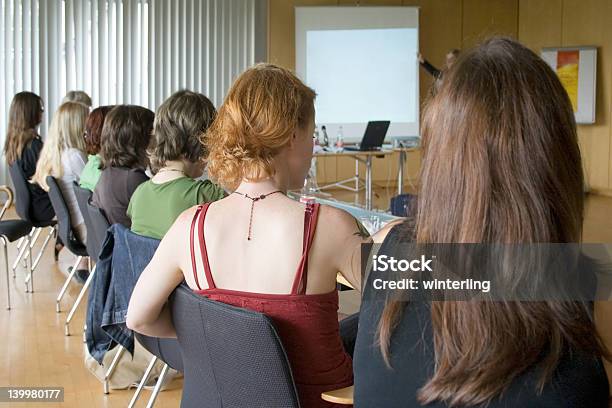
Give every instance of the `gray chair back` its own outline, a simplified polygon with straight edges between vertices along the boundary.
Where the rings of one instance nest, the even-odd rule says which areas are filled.
[[[85,217],[86,224],[88,231],[88,247],[91,246],[89,249],[95,258],[93,259],[97,262],[105,240],[107,231],[110,227],[110,223],[105,215],[103,210],[94,205],[88,200],[86,204],[87,213],[91,227],[87,224],[87,220]],[[77,200],[79,200],[79,196],[77,193]],[[90,235],[92,236],[91,241],[90,240]]]
[[[87,249],[74,232],[68,207],[62,192],[55,178],[49,175],[46,179],[49,189],[49,198],[56,214],[58,226],[58,234],[64,244],[73,254],[80,256],[88,256]]]
[[[237,408],[270,408],[274,407],[293,408],[300,408],[297,391],[294,383],[290,365],[278,334],[271,320],[263,314],[239,308],[211,300],[195,293],[185,285],[181,285],[174,292],[171,298],[172,317],[183,357],[184,373],[184,386],[180,408],[202,407]]]
[[[86,246],[91,258],[97,263],[99,259],[99,254],[101,250],[102,244],[99,240],[98,234],[95,233],[94,226],[89,211],[89,205],[92,194],[90,190],[80,187],[76,180],[73,185],[77,202],[85,223],[88,232],[86,242]]]

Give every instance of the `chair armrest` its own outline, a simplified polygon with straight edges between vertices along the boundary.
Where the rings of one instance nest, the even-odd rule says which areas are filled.
[[[347,387],[322,393],[321,396],[322,399],[328,402],[345,405],[352,405],[353,403],[354,386]]]
[[[4,192],[7,196],[7,199],[4,204],[1,210],[0,211],[0,220],[2,219],[7,209],[12,205],[14,196],[13,192],[11,188],[5,185],[0,185],[0,192]]]
[[[337,273],[337,277],[336,281],[341,284],[351,288],[351,289],[355,289],[352,284],[347,281],[340,273]]]

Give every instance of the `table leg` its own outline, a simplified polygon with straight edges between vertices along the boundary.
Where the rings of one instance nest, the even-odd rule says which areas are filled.
[[[372,208],[372,155],[367,155],[365,160],[366,168],[366,193],[365,204],[366,210],[370,211]]]
[[[355,159],[355,191],[359,191],[359,160],[356,156]]]
[[[399,153],[398,182],[398,195],[399,195],[403,194],[404,172],[405,157],[406,153],[402,150],[400,150]]]

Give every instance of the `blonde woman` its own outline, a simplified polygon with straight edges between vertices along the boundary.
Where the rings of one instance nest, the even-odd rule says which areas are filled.
[[[46,191],[50,190],[46,180],[47,176],[52,176],[56,178],[69,210],[73,229],[80,240],[85,243],[86,237],[86,230],[84,220],[79,208],[73,188],[73,182],[78,180],[87,160],[85,142],[83,137],[85,124],[89,111],[86,105],[76,102],[68,102],[61,105],[53,116],[46,141],[41,152],[32,181],[41,186]],[[79,270],[84,270],[88,267],[85,258],[79,266]],[[83,273],[81,271],[78,276],[82,277]]]
[[[90,107],[92,106],[92,101],[90,96],[86,92],[79,90],[72,90],[67,93],[63,99],[61,103],[72,102],[78,102]]]

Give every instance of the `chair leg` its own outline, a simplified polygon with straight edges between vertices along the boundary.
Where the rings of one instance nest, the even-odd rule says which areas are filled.
[[[34,270],[36,269],[39,263],[48,244],[50,240],[54,234],[55,229],[51,227],[50,229],[49,227],[49,232],[46,237],[39,252],[36,257],[33,265],[32,268]]]
[[[65,293],[70,282],[75,274],[77,270],[77,268],[82,259],[82,256],[78,256],[74,265],[69,275],[65,281],[60,291],[56,300],[56,312],[59,313],[60,311],[60,303]]]
[[[112,361],[105,375],[103,383],[104,390],[104,394],[109,394],[110,391],[109,386],[109,380],[113,373],[121,357],[125,351],[125,348],[122,346],[117,346],[120,347]]]
[[[96,267],[95,269],[95,265],[93,269],[90,273],[85,283],[78,295],[76,300],[69,313],[65,323],[65,335],[68,336],[70,335],[69,330],[69,325],[83,297],[87,290],[90,285],[95,273]]]
[[[162,386],[169,367],[166,363],[162,369],[159,377],[158,378],[154,389],[147,404],[146,408],[152,408],[158,396]]]
[[[29,288],[30,288],[29,292],[32,293],[34,292],[33,285],[33,280],[32,253],[31,248],[28,252],[27,257],[27,265],[28,274],[25,281],[29,281]],[[26,290],[27,292],[28,285],[26,282]]]
[[[21,237],[18,242],[17,245],[17,250],[20,250],[23,243],[25,239],[24,237]]]
[[[3,248],[5,265],[6,278],[7,290],[7,310],[11,310],[10,293],[10,276],[8,258],[7,241],[5,237],[4,236],[0,236],[0,240],[2,244]]]
[[[153,356],[151,359],[149,364],[143,376],[140,381],[136,390],[127,408],[133,408],[138,400],[144,386],[148,380],[151,372],[154,366],[157,361],[157,356]]]
[[[29,243],[31,244],[27,247],[26,251],[25,256],[29,256],[42,231],[42,228],[36,228],[34,235],[29,237],[30,238]],[[23,258],[25,259],[22,259],[24,268],[25,267],[27,267],[27,259]]]
[[[22,246],[19,251],[18,255],[14,262],[12,266],[13,276],[14,278],[16,275],[16,269],[25,253],[28,248],[29,250],[29,245],[22,244]],[[31,238],[39,228],[33,228],[30,232],[27,238]]]

